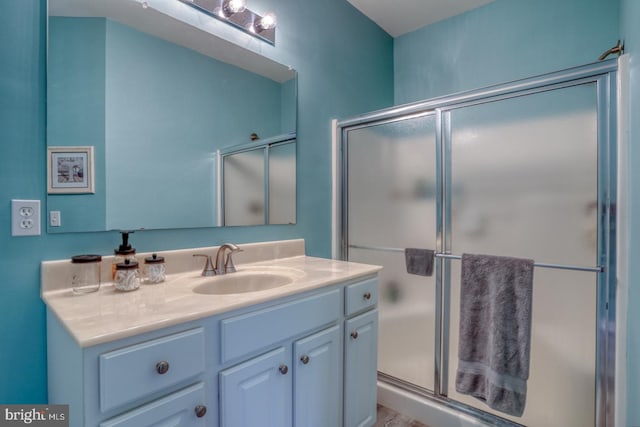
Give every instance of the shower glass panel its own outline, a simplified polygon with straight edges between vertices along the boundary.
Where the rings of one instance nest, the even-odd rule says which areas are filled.
[[[597,103],[595,82],[454,109],[446,113],[445,120],[450,125],[450,136],[445,134],[448,210],[445,214],[447,226],[445,249],[457,254],[470,253],[532,258],[537,262],[589,266],[598,265],[598,180]],[[523,418],[512,418],[491,410],[479,400],[455,392],[455,377],[457,365],[459,319],[460,261],[446,260],[450,267],[444,283],[450,283],[448,397],[527,426],[564,427],[591,426],[595,423],[597,274],[536,268],[534,272],[533,311],[530,369],[527,403]]]
[[[269,164],[268,177],[269,194],[268,198],[269,212],[269,224],[294,224],[296,220],[296,142],[276,145],[269,147]]]
[[[224,176],[224,226],[245,225],[259,225],[265,223],[265,152],[263,148],[224,156],[223,172]]]
[[[410,247],[435,249],[436,243],[436,163],[435,116],[429,113],[400,120],[383,122],[349,130],[346,146],[347,166],[347,186],[348,260],[380,265],[384,267],[380,275],[378,371],[424,389],[433,390],[435,365],[435,277],[412,276],[406,273],[404,255],[399,249]]]

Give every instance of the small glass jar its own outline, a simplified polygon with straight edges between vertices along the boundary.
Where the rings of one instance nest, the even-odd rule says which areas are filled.
[[[126,261],[133,262],[137,263],[136,254],[135,250],[128,252],[121,252],[115,251],[113,260],[112,265],[112,279],[115,280],[117,265]]]
[[[116,264],[116,271],[114,283],[114,287],[118,290],[123,291],[132,291],[138,289],[140,285],[140,278],[138,268],[138,262],[125,259],[124,262]]]
[[[72,290],[74,294],[85,294],[95,292],[100,289],[101,281],[101,263],[102,257],[99,255],[78,255],[71,258],[72,268]]]
[[[165,268],[164,257],[160,256],[154,253],[151,257],[145,257],[144,280],[144,284],[155,284],[159,283],[164,282],[165,278],[166,269]]]

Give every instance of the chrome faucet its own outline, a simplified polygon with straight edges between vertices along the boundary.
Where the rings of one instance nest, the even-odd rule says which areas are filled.
[[[234,244],[230,243],[226,243],[220,246],[216,254],[215,261],[213,268],[215,270],[215,274],[222,275],[228,273],[232,273],[236,271],[236,270],[231,257],[233,253],[243,251],[239,247]],[[228,254],[225,261],[225,255],[228,250]]]

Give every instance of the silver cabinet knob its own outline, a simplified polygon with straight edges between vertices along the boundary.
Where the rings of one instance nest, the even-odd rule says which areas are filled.
[[[354,332],[351,332],[350,336],[352,337],[350,338],[357,339],[358,337],[358,333],[357,331],[353,331]]]
[[[288,366],[283,364],[279,366],[279,370],[281,374],[286,375],[288,372]]]
[[[206,406],[202,405],[197,405],[194,410],[197,417],[200,418],[204,417],[207,411],[207,410]]]
[[[157,373],[162,375],[163,374],[167,373],[169,370],[170,365],[169,364],[167,361],[161,361],[156,364],[156,369]]]
[[[310,359],[308,355],[302,355],[300,359],[302,363],[306,365],[307,364],[309,363]]]

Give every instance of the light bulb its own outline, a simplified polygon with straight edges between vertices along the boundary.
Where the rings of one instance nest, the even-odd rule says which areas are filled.
[[[272,29],[276,27],[277,23],[276,14],[269,12],[255,23],[255,28],[257,32],[263,32],[261,31]]]
[[[237,13],[244,11],[246,7],[246,0],[224,0],[222,7],[222,12],[225,17],[229,17]]]

